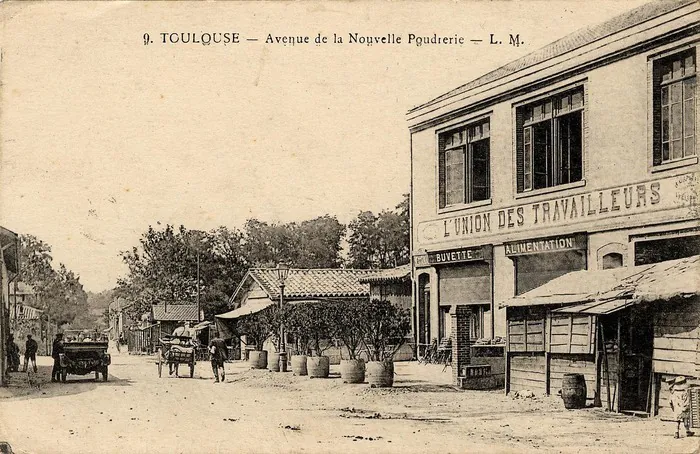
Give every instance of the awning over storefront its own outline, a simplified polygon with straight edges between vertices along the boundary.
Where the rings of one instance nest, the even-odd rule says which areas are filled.
[[[568,305],[577,304],[554,310],[558,312],[592,314],[608,314],[637,303],[671,299],[680,296],[686,297],[700,294],[700,255],[648,265],[595,271],[576,271],[557,278],[539,287],[501,303],[501,307],[516,307],[557,304]]]
[[[249,301],[243,306],[228,312],[222,314],[216,315],[216,318],[223,319],[235,319],[243,316],[252,314],[261,311],[274,304],[274,301],[267,299],[262,299],[257,301]]]

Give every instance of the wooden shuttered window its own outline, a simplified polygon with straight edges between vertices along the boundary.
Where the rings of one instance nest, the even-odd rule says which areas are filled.
[[[438,177],[439,199],[439,208],[444,208],[446,205],[445,169],[445,154],[444,150],[445,146],[445,138],[444,134],[439,136],[438,145],[439,152],[438,155]]]
[[[579,354],[593,354],[595,351],[596,327],[595,317],[587,315],[577,314],[560,314],[552,313],[550,318],[549,337],[549,352],[554,353]]]
[[[508,346],[509,352],[545,352],[545,312],[543,308],[533,307],[528,307],[524,308],[508,308]]]
[[[531,189],[531,168],[529,162],[527,168],[527,173],[530,177],[527,187],[525,184],[525,175],[526,177],[524,150],[525,146],[524,139],[524,129],[523,125],[524,121],[524,109],[518,108],[515,115],[516,119],[515,135],[516,153],[516,188],[518,193]],[[532,139],[528,136],[530,140]]]

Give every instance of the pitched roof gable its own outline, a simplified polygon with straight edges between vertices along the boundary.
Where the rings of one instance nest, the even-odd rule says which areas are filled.
[[[360,282],[361,277],[371,274],[374,270],[340,269],[291,269],[285,284],[285,297],[292,299],[297,298],[338,297],[361,297],[369,295],[369,284]],[[255,280],[271,299],[279,298],[279,285],[276,268],[251,268],[242,283],[246,281],[248,276]],[[241,289],[241,284],[235,293]]]
[[[158,321],[199,321],[197,305],[189,304],[154,304],[152,307],[152,312],[153,320]]]

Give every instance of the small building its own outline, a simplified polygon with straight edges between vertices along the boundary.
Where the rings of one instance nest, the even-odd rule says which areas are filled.
[[[411,319],[414,320],[412,313],[411,265],[409,264],[389,269],[380,270],[362,277],[359,280],[360,283],[369,283],[370,300],[385,300],[400,308],[405,309],[411,315]],[[401,361],[414,359],[416,355],[414,334],[413,330],[407,335],[406,342],[396,353],[394,357],[394,361]]]
[[[286,303],[321,301],[325,299],[344,300],[350,304],[359,298],[368,298],[370,294],[370,283],[360,282],[361,278],[368,276],[375,272],[371,270],[345,269],[290,269],[284,287],[284,299]],[[232,320],[261,311],[274,304],[279,304],[280,290],[276,268],[252,268],[246,274],[229,301],[229,305],[233,310],[216,316],[219,321],[224,323],[228,320]],[[323,352],[325,356],[329,356],[332,364],[339,364],[343,348],[339,344]],[[264,348],[269,351],[274,351],[274,346],[268,341]],[[245,351],[245,346],[242,342],[241,351]]]
[[[9,315],[9,308],[10,302],[9,293],[10,283],[18,277],[20,269],[19,257],[20,253],[20,246],[18,234],[0,226],[0,293],[1,297],[0,302],[0,386],[6,385],[7,356],[6,351],[6,341],[10,332]]]
[[[666,383],[681,375],[685,376],[690,384],[700,384],[700,255],[643,265],[601,270],[585,270],[572,272],[506,301],[503,305],[507,310],[507,346],[506,391],[527,390],[549,394],[561,388],[564,373],[578,373],[584,376],[590,402],[617,411],[657,414],[669,412],[669,388]]]
[[[155,304],[151,306],[150,321],[158,325],[159,336],[172,334],[175,329],[187,323],[192,327],[200,322],[203,318],[203,311],[198,311],[197,304]]]
[[[134,304],[122,298],[115,298],[109,305],[109,327],[110,337],[114,340],[118,340],[121,334],[126,339],[128,328],[133,326],[138,322],[129,315],[128,309]]]

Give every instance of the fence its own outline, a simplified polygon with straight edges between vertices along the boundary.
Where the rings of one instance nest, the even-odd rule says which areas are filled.
[[[155,324],[142,328],[136,328],[132,329],[127,332],[127,339],[129,354],[153,354],[159,333],[159,326]]]

